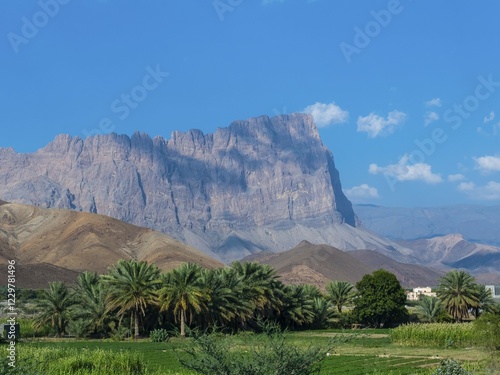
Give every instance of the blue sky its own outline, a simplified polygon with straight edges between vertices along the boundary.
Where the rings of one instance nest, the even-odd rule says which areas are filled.
[[[334,154],[344,190],[353,202],[408,207],[453,204],[500,204],[500,75],[499,22],[500,4],[493,0],[477,2],[467,1],[394,0],[386,1],[273,0],[195,0],[69,0],[7,1],[0,2],[0,125],[0,147],[13,147],[20,152],[32,152],[50,142],[60,132],[78,136],[113,131],[130,135],[137,130],[168,138],[173,130],[200,129],[209,133],[236,120],[265,115],[307,111],[315,116],[324,143]]]

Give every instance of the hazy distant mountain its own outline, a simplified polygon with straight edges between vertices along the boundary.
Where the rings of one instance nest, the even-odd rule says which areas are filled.
[[[284,251],[304,240],[329,244],[342,249],[376,249],[398,260],[413,261],[408,250],[358,226],[350,201],[344,195],[332,154],[322,143],[312,117],[303,113],[271,117],[264,116],[236,122],[211,134],[204,134],[200,131],[174,132],[169,140],[137,133],[131,137],[113,134],[95,136],[85,139],[61,135],[45,147],[32,154],[20,154],[9,148],[0,149],[0,198],[45,207],[65,208],[103,214],[134,224],[159,230],[217,258],[230,261],[261,250]]]
[[[268,253],[263,253],[250,256],[243,259],[249,261],[255,261],[273,266],[285,283],[296,284],[313,284],[323,288],[330,280],[344,280],[354,284],[366,274],[382,268],[396,275],[404,287],[431,286],[437,285],[439,278],[444,272],[417,265],[400,263],[395,261],[390,258],[372,250],[343,251],[327,245],[317,245],[304,241],[295,247],[287,251],[278,254]]]
[[[466,240],[459,234],[455,234],[425,239],[401,241],[401,244],[414,250],[419,259],[422,263],[441,267],[445,266],[465,269],[474,273],[484,273],[495,272],[499,273],[500,269],[500,248],[495,246],[473,243]]]
[[[500,246],[500,205],[488,206],[462,205],[425,208],[386,207],[371,205],[355,205],[354,210],[363,226],[379,234],[394,240],[409,240],[433,237],[459,233],[468,241]]]
[[[18,287],[45,287],[48,281],[74,281],[78,273],[85,270],[103,273],[120,259],[132,259],[154,262],[163,270],[170,270],[185,262],[193,262],[209,268],[224,266],[223,264],[190,247],[179,242],[162,233],[128,224],[105,216],[58,209],[43,209],[27,205],[0,203],[0,264],[6,265],[8,260],[16,259],[16,278]],[[6,283],[7,278],[0,280],[0,284]]]

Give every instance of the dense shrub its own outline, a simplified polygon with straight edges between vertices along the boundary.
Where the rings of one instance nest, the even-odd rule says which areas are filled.
[[[500,315],[490,314],[483,314],[480,318],[476,320],[473,324],[476,330],[478,337],[480,337],[480,344],[485,347],[492,350],[500,350]]]
[[[310,346],[305,348],[289,344],[286,339],[287,334],[274,325],[265,325],[264,332],[253,336],[259,344],[251,347],[245,352],[231,350],[230,341],[223,335],[217,333],[213,334],[205,334],[195,338],[196,347],[185,351],[190,357],[179,359],[183,366],[200,374],[207,375],[223,375],[227,374],[256,375],[270,374],[279,375],[303,375],[318,374],[326,355],[332,348],[334,342],[333,340],[326,346]],[[345,337],[335,337],[335,342],[346,341]]]
[[[466,370],[456,361],[452,359],[446,359],[441,362],[440,367],[431,375],[471,375],[471,373]]]
[[[70,322],[68,326],[68,330],[69,334],[77,338],[81,338],[86,336],[88,334],[89,328],[89,322],[83,319],[78,319]]]
[[[355,322],[356,324],[356,320],[355,318],[351,312],[344,312],[340,314],[339,314],[337,319],[334,320],[331,324],[331,328],[340,329],[350,329]]]
[[[169,335],[166,329],[155,329],[150,332],[150,338],[151,342],[167,342],[169,339]]]

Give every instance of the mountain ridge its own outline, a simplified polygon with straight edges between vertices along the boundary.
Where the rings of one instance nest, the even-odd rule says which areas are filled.
[[[31,287],[39,282],[30,274],[37,273],[41,279],[41,283],[59,280],[67,281],[82,271],[93,271],[104,274],[109,267],[121,259],[133,259],[157,264],[163,270],[170,270],[186,262],[197,263],[207,268],[222,267],[223,264],[197,250],[179,242],[164,234],[129,224],[101,215],[61,209],[46,209],[14,203],[0,204],[0,263],[7,264],[8,260],[15,259],[19,269],[19,287]],[[52,277],[51,272],[56,272],[59,277]]]
[[[423,262],[434,267],[438,267],[442,269],[447,267],[464,269],[475,274],[485,274],[493,272],[499,273],[500,267],[500,247],[476,243],[468,241],[460,234],[450,234],[443,236],[438,236],[428,239],[424,239],[400,241],[402,245],[411,249],[418,253]]]

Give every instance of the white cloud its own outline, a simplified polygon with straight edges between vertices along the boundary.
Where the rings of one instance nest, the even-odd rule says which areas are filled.
[[[376,164],[370,164],[369,171],[372,174],[381,174],[393,178],[398,181],[422,181],[430,184],[441,183],[442,179],[441,175],[432,173],[431,166],[425,163],[421,163],[409,164],[409,157],[406,153],[397,164],[393,164],[383,167],[379,166]]]
[[[458,185],[458,190],[468,195],[471,199],[482,200],[500,200],[500,183],[493,181],[489,181],[486,185],[482,186],[477,186],[472,182],[463,182]]]
[[[359,116],[357,122],[357,132],[366,132],[371,139],[380,135],[387,135],[392,133],[398,125],[402,124],[406,118],[406,114],[402,112],[396,110],[388,113],[388,116],[385,118],[376,114],[372,113],[365,117]]]
[[[433,111],[427,111],[424,117],[424,125],[427,126],[431,123],[435,121],[439,120],[440,117],[439,114]]]
[[[345,190],[345,195],[352,201],[356,203],[363,203],[370,200],[379,198],[378,190],[377,189],[366,184],[360,184],[362,185],[351,187],[353,188]]]
[[[475,185],[473,182],[463,182],[458,185],[458,190],[465,192],[469,191],[473,191],[476,186]]]
[[[463,181],[465,178],[466,177],[462,174],[450,174],[452,175],[448,175],[448,181],[452,182]]]
[[[476,163],[476,168],[484,172],[496,172],[500,171],[500,156],[482,156],[484,157],[480,157],[474,158],[474,159]]]
[[[430,100],[424,103],[428,107],[440,107],[442,106],[441,99],[439,98],[434,98]]]
[[[495,115],[494,111],[491,111],[489,115],[484,117],[483,122],[484,123],[490,122],[491,121],[495,119]]]
[[[317,126],[321,128],[336,124],[339,124],[347,122],[349,115],[348,111],[344,110],[333,102],[328,104],[317,102],[316,103],[308,106],[302,112],[308,113],[312,115]]]

